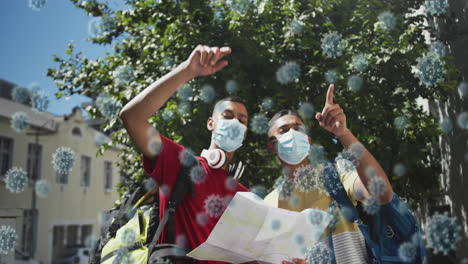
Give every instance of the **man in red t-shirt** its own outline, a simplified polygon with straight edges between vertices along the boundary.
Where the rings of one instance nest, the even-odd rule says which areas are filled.
[[[212,116],[207,120],[207,129],[212,132],[211,143],[208,150],[217,151],[222,151],[225,156],[225,163],[219,168],[215,168],[217,164],[209,164],[204,157],[196,157],[200,165],[191,170],[191,175],[194,186],[194,196],[186,195],[183,201],[177,208],[175,214],[175,243],[186,248],[194,249],[206,240],[222,214],[225,208],[236,192],[249,190],[227,175],[227,169],[236,149],[240,147],[246,135],[248,118],[246,106],[239,97],[229,97],[219,101],[215,106]],[[196,77],[214,74],[226,66],[228,61],[218,61],[226,55],[231,53],[231,49],[227,47],[218,48],[199,45],[193,51],[188,59],[170,72],[149,86],[124,106],[119,114],[131,139],[143,155],[143,166],[146,173],[160,186],[160,218],[164,213],[173,187],[181,167],[191,160],[189,153],[184,147],[159,134],[147,120],[163,106],[170,96],[176,92],[183,84]],[[166,229],[159,239],[160,243],[167,241]],[[222,263],[210,261],[200,261],[200,263]]]

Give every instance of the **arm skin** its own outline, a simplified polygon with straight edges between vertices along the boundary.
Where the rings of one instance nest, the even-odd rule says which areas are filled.
[[[189,58],[167,74],[149,86],[124,106],[119,115],[131,139],[136,145],[139,150],[149,159],[155,158],[157,154],[149,148],[149,142],[156,139],[160,142],[160,137],[159,133],[153,133],[155,130],[148,120],[154,113],[160,109],[169,98],[173,94],[185,83],[196,77],[210,75],[215,73],[228,65],[227,61],[217,61],[232,51],[229,47],[225,47],[221,48],[198,45],[192,52]]]

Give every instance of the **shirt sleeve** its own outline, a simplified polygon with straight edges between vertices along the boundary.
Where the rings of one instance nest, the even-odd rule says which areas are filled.
[[[180,157],[184,158],[183,157],[185,151],[184,147],[161,135],[161,151],[155,159],[151,159],[147,158],[144,154],[142,155],[143,165],[144,172],[151,178],[156,181],[159,186],[166,185],[170,188],[174,185],[178,174],[182,166]]]
[[[357,179],[359,176],[356,169],[355,168],[346,172],[342,172],[340,175],[340,179],[347,194],[350,199],[355,206],[357,205],[357,200],[354,191],[354,184]]]

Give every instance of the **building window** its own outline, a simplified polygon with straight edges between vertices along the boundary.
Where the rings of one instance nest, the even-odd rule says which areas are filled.
[[[59,184],[64,184],[62,185],[68,184],[69,180],[68,181],[69,175],[67,174],[63,174],[56,171],[56,183]]]
[[[92,235],[93,226],[91,225],[82,225],[81,228],[81,245],[87,246],[88,243],[89,245],[89,241],[87,241]]]
[[[80,128],[78,127],[73,127],[71,132],[72,136],[79,138],[82,138],[82,133]]]
[[[81,177],[80,186],[83,187],[88,187],[90,186],[91,174],[91,158],[83,155],[82,157],[81,155],[81,163],[80,167]]]
[[[107,192],[111,192],[112,190],[113,181],[112,168],[112,162],[108,161],[104,161],[104,190]]]
[[[0,176],[1,176],[5,175],[7,171],[11,168],[12,164],[13,154],[13,139],[0,136]]]
[[[28,144],[27,165],[27,172],[29,177],[33,180],[37,180],[41,178],[42,158],[42,147],[40,144],[30,143]]]
[[[76,225],[68,225],[66,228],[66,246],[69,247],[75,247],[79,246],[80,240],[80,230],[81,232],[80,226]]]

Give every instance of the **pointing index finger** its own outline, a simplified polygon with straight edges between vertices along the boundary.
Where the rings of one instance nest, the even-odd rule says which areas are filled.
[[[329,105],[333,104],[333,96],[334,88],[334,84],[331,84],[328,89],[327,93],[326,104],[331,104]]]

